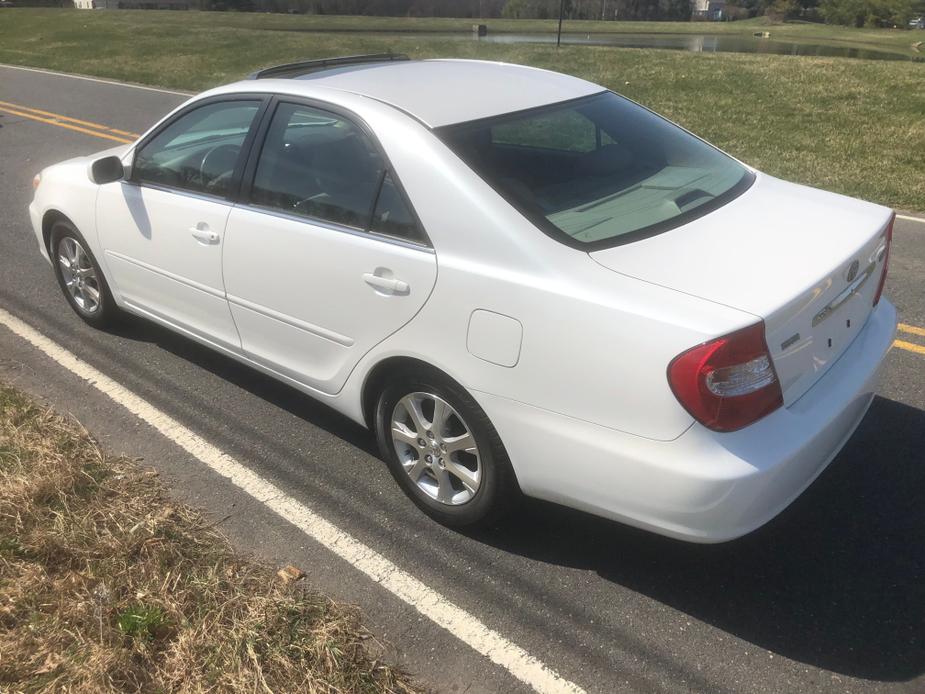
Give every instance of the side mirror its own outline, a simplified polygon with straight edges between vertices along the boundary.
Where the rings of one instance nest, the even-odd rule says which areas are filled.
[[[124,177],[125,173],[121,159],[116,156],[108,156],[92,162],[89,173],[90,180],[99,185],[120,180]]]

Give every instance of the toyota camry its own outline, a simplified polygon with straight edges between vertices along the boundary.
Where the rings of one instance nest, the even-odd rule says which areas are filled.
[[[678,538],[715,543],[746,534],[776,516],[816,478],[850,437],[869,407],[895,328],[895,310],[883,296],[894,214],[885,207],[775,179],[748,166],[629,99],[583,79],[517,65],[461,60],[411,60],[395,54],[301,62],[275,67],[191,98],[131,144],[48,167],[36,176],[31,218],[38,244],[72,309],[86,322],[101,329],[126,312],[154,321],[289,384],[372,429],[397,484],[427,515],[450,526],[486,525],[513,508],[523,493]]]

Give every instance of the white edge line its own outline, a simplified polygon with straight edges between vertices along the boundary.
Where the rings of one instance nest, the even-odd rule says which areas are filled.
[[[285,493],[280,489],[146,401],[74,355],[20,319],[0,307],[0,323],[16,335],[30,343],[61,366],[80,378],[145,422],[207,466],[360,571],[404,602],[538,692],[583,694],[584,689],[560,676],[536,658],[384,557]]]
[[[178,91],[141,85],[136,84],[81,75],[50,70],[30,67],[0,63],[0,68],[5,68],[33,72],[66,78],[75,79],[111,85],[142,90],[182,96],[193,96],[193,92]]]
[[[907,215],[897,214],[895,218],[900,219],[907,221],[911,221],[920,223],[925,224],[925,218],[916,217]]]

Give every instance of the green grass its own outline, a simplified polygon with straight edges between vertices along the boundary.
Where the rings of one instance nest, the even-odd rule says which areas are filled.
[[[168,614],[158,606],[135,604],[124,609],[116,615],[116,623],[119,630],[128,636],[150,641],[160,637],[169,627],[170,622]]]
[[[163,11],[122,11],[105,13],[105,17],[93,20],[131,29],[152,25],[189,27],[320,32],[368,32],[373,31],[395,33],[450,32],[469,34],[475,22],[486,23],[492,33],[531,32],[556,32],[557,20],[538,20],[378,17],[317,15],[292,15],[225,12],[215,13]],[[659,22],[567,21],[562,25],[565,33],[643,33],[752,35],[755,31],[771,31],[773,37],[783,40],[794,40],[848,43],[902,51],[911,50],[911,45],[922,38],[917,32],[905,30],[877,29],[861,29],[802,22],[775,23],[763,17],[743,21],[714,23],[696,22]],[[33,15],[60,14],[58,9],[19,9]],[[83,13],[71,10],[75,15],[76,22]]]
[[[718,54],[598,47],[555,47],[535,44],[503,45],[416,35],[415,31],[470,27],[472,20],[413,20],[386,18],[324,17],[182,12],[91,12],[22,9],[0,13],[0,62],[30,65],[155,85],[196,90],[240,78],[256,68],[295,59],[392,50],[416,57],[460,57],[510,61],[566,72],[605,85],[665,115],[749,163],[773,175],[909,210],[925,209],[925,63],[743,54]],[[913,40],[913,31],[857,30],[790,24],[770,29],[820,40],[842,36],[881,45]],[[650,30],[691,31],[753,31],[763,23],[753,21],[723,24],[651,23],[569,23]],[[506,29],[531,32],[539,23],[488,22]],[[279,31],[292,28],[315,31]]]

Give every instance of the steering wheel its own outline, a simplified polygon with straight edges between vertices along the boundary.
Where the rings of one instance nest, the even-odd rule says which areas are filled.
[[[201,159],[199,168],[200,183],[210,190],[216,188],[219,183],[226,181],[233,172],[240,150],[240,145],[222,144],[208,150]]]

